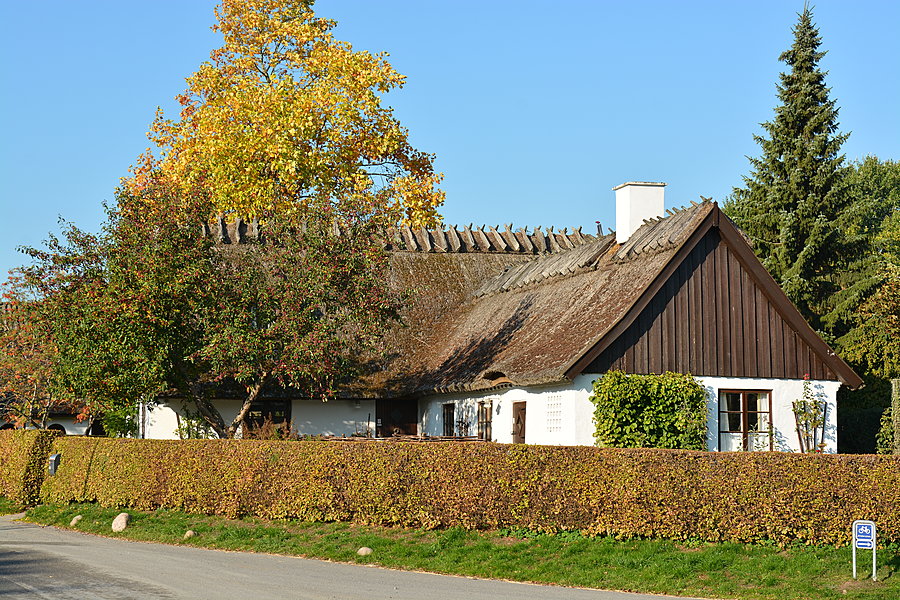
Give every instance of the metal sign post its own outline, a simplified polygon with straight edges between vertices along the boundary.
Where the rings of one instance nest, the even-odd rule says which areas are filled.
[[[873,581],[877,581],[876,568],[876,527],[874,522],[869,520],[855,520],[852,525],[853,539],[853,578],[857,579],[857,561],[856,559],[857,549],[866,550],[872,549],[872,577]]]

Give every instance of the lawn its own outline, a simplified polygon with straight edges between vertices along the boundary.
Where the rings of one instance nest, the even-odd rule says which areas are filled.
[[[19,503],[15,503],[4,497],[0,495],[0,515],[10,514],[14,514],[23,511],[24,509]]]
[[[618,540],[607,537],[588,538],[576,533],[549,535],[518,531],[471,532],[460,529],[429,531],[336,523],[270,522],[251,518],[236,520],[164,510],[150,512],[130,511],[132,523],[123,534],[112,534],[110,524],[120,509],[106,509],[90,503],[64,506],[41,505],[28,511],[27,520],[68,528],[73,516],[83,515],[75,530],[123,538],[232,550],[286,554],[403,569],[572,586],[716,598],[773,599],[865,598],[891,600],[900,597],[900,547],[880,548],[878,582],[851,579],[850,548],[804,547],[781,548],[762,545],[683,543],[661,540]],[[362,558],[355,553],[362,545],[374,549],[372,554]],[[188,529],[198,532],[197,538],[183,539]]]

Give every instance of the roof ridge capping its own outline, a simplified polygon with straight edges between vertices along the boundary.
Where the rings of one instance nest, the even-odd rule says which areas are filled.
[[[602,237],[598,231],[598,235],[583,232],[581,227],[570,229],[566,227],[557,232],[553,226],[545,229],[538,225],[529,233],[527,226],[513,229],[513,224],[474,227],[471,223],[466,226],[451,225],[434,228],[413,228],[408,225],[403,225],[390,229],[386,249],[394,251],[460,253],[477,253],[481,252],[540,255],[561,253],[578,247]]]
[[[537,225],[530,233],[527,227],[513,228],[513,224],[474,227],[471,223],[463,228],[456,225],[433,228],[405,225],[389,228],[385,237],[384,248],[390,251],[406,251],[432,253],[477,253],[481,252],[540,255],[560,253],[578,247],[602,237],[599,224],[597,235],[583,232],[581,227],[556,231],[553,226],[545,229]],[[255,219],[249,221],[239,217],[229,220],[219,216],[201,224],[201,235],[213,238],[217,244],[246,244],[264,238],[264,225]],[[342,227],[334,226],[334,234],[341,235],[346,233]]]
[[[625,241],[618,244],[618,249],[613,257],[615,261],[627,260],[644,253],[661,251],[679,244],[695,215],[701,214],[705,215],[718,204],[710,198],[700,196],[701,202],[690,201],[690,205],[665,210],[662,216],[647,218]]]
[[[666,215],[643,220],[644,224],[633,234],[625,244],[616,244],[614,240],[615,232],[594,238],[590,243],[554,253],[550,256],[539,257],[532,261],[508,266],[503,272],[488,280],[472,294],[476,298],[529,286],[549,279],[597,268],[603,262],[617,263],[670,250],[680,245],[693,229],[697,220],[705,217],[718,204],[701,196],[701,202],[668,210]]]

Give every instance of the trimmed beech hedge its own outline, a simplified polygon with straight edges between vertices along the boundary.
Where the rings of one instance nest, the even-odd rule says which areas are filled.
[[[47,467],[47,460],[53,440],[57,435],[53,432],[38,430],[2,430],[0,434],[0,494],[14,502],[24,505],[33,505],[39,500],[41,487]]]
[[[46,480],[41,495],[48,502],[95,501],[103,505],[151,509],[162,507],[233,517],[240,515],[424,527],[460,526],[467,528],[522,527],[545,531],[582,530],[590,534],[749,542],[769,540],[781,543],[848,544],[853,519],[875,519],[882,541],[900,541],[900,457],[868,455],[818,455],[771,453],[722,453],[645,449],[610,449],[462,443],[340,442],[311,441],[293,442],[214,440],[122,440],[68,437],[56,439],[54,449],[63,455],[58,474]]]

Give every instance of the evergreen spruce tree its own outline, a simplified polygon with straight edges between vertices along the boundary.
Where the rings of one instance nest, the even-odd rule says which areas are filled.
[[[805,6],[794,29],[794,44],[778,58],[791,69],[781,75],[777,87],[780,106],[776,107],[774,120],[762,124],[766,134],[754,136],[763,150],[760,158],[750,158],[752,170],[744,179],[744,187],[735,189],[724,210],[752,239],[756,253],[790,298],[815,328],[820,329],[828,298],[837,289],[832,277],[846,254],[838,224],[847,203],[841,180],[843,157],[839,150],[847,135],[838,133],[837,108],[825,84],[825,74],[818,65],[825,52],[819,51],[821,39],[809,7]]]

